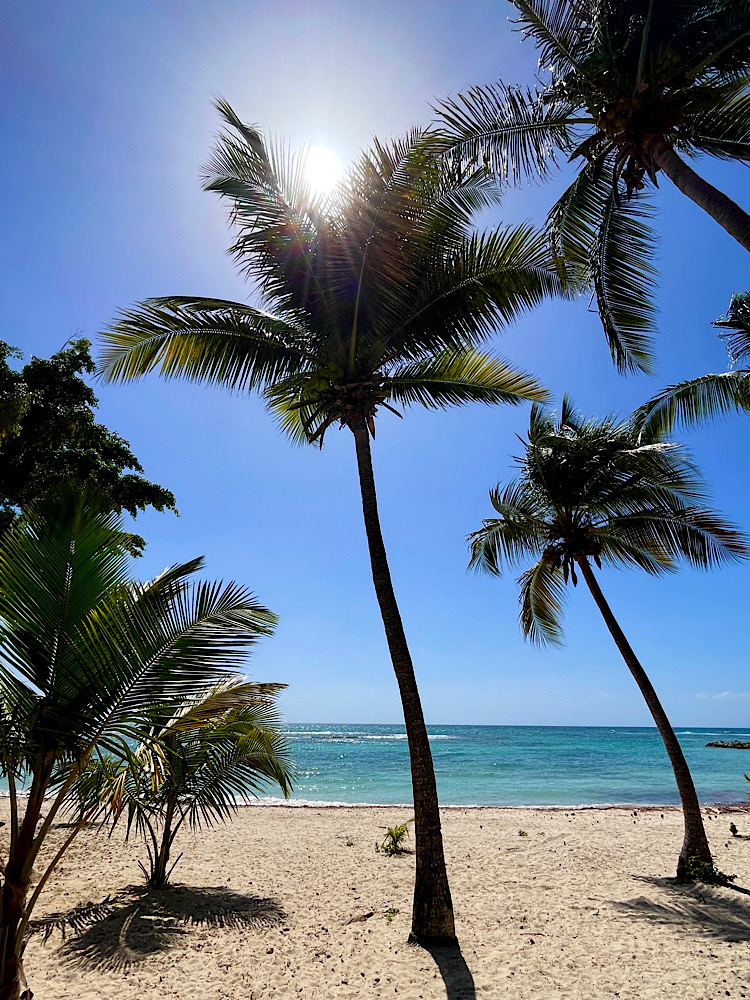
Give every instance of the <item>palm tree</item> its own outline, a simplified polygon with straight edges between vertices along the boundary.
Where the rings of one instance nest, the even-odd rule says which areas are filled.
[[[255,279],[264,308],[228,301],[185,296],[150,300],[122,314],[105,335],[102,371],[108,381],[130,381],[156,368],[165,376],[226,386],[236,391],[260,390],[284,431],[295,441],[322,444],[327,429],[335,423],[353,432],[373,579],[402,702],[410,751],[416,825],[417,855],[412,938],[421,942],[455,942],[454,920],[444,858],[434,770],[415,675],[392,584],[379,520],[369,438],[380,410],[418,404],[435,409],[472,402],[509,403],[542,398],[544,392],[532,377],[512,371],[500,358],[479,352],[477,344],[501,325],[562,287],[542,235],[526,225],[477,233],[470,227],[474,211],[498,202],[498,189],[486,172],[449,170],[440,137],[415,130],[401,140],[375,144],[360,156],[330,197],[314,196],[304,178],[304,158],[268,148],[257,129],[242,124],[227,103],[218,104],[227,127],[206,170],[205,187],[227,198],[239,233],[231,251],[244,273]]]
[[[91,813],[78,808],[75,824],[29,895],[32,875],[57,814],[67,805],[76,808],[75,784],[93,756],[105,752],[122,757],[131,736],[143,728],[143,721],[157,704],[166,717],[186,700],[194,699],[208,688],[231,679],[257,637],[272,632],[276,618],[236,584],[201,583],[190,586],[186,577],[200,566],[199,560],[172,568],[148,585],[132,583],[127,574],[126,536],[120,518],[100,506],[94,496],[70,487],[31,506],[0,542],[0,774],[8,780],[10,812],[9,844],[3,867],[0,900],[0,1000],[17,1000],[26,982],[22,963],[25,935],[33,909],[50,875]],[[20,809],[19,783],[28,786],[25,810]]]
[[[84,804],[103,802],[113,824],[126,812],[128,834],[133,827],[146,839],[149,867],[141,865],[150,888],[163,888],[180,857],[170,866],[170,852],[177,833],[185,822],[192,829],[229,819],[237,810],[238,800],[245,801],[270,784],[277,783],[286,798],[291,791],[289,749],[272,699],[287,685],[254,683],[240,678],[207,691],[199,700],[192,699],[166,715],[160,709],[152,712],[138,747],[123,762],[113,762],[110,754],[93,762],[80,797]]]
[[[745,162],[750,159],[750,6],[743,0],[659,0],[513,0],[522,33],[535,41],[545,82],[532,90],[500,84],[474,88],[456,99],[441,102],[437,111],[453,137],[454,150],[474,161],[484,159],[506,181],[516,183],[526,176],[546,178],[561,157],[582,162],[576,179],[553,206],[548,221],[554,246],[569,262],[572,276],[595,293],[604,329],[617,367],[649,370],[649,333],[653,328],[653,233],[647,221],[653,210],[641,192],[664,175],[711,216],[746,249],[750,251],[750,215],[694,171],[684,158],[702,154]]]
[[[677,422],[690,427],[698,425],[708,420],[735,411],[750,413],[750,368],[733,367],[728,371],[709,374],[666,387],[639,408],[635,414],[636,423],[648,433],[669,433]],[[732,332],[721,336],[726,340],[733,366],[750,357],[750,291],[733,295],[727,313],[712,324]]]
[[[699,474],[679,446],[654,437],[644,439],[630,421],[584,419],[574,411],[566,397],[558,423],[546,408],[533,407],[525,455],[518,460],[520,475],[502,490],[499,485],[489,494],[498,517],[485,520],[482,528],[470,535],[472,566],[498,576],[506,563],[513,566],[529,558],[538,560],[520,576],[521,624],[525,636],[534,642],[559,644],[565,588],[569,580],[576,586],[579,570],[649,708],[671,761],[683,808],[685,835],[677,866],[678,877],[724,878],[715,871],[692,778],[677,738],[654,689],[600,589],[592,564],[639,567],[652,575],[675,569],[679,557],[702,569],[743,557],[748,553],[742,535],[703,503],[706,494]]]

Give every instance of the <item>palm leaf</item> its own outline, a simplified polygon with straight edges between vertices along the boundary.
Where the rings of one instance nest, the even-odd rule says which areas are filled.
[[[397,403],[405,405],[417,404],[434,409],[471,402],[517,404],[524,400],[545,400],[548,394],[532,376],[513,370],[500,358],[469,349],[464,349],[436,355],[404,365],[389,374],[384,386],[388,393],[388,398]]]
[[[668,434],[676,424],[694,426],[739,410],[750,413],[750,370],[738,370],[707,375],[666,387],[635,411],[633,419],[643,435]]]
[[[572,282],[595,293],[600,316],[613,360],[620,371],[632,370],[650,372],[652,368],[651,334],[654,329],[654,303],[655,271],[651,263],[656,247],[655,235],[646,222],[653,216],[653,209],[642,196],[617,203],[611,172],[606,170],[595,180],[592,168],[586,167],[553,207],[547,218],[556,254],[568,262]]]
[[[107,346],[102,353],[100,371],[105,381],[130,381],[157,369],[166,378],[178,377],[201,383],[220,384],[233,390],[245,392],[269,383],[295,369],[305,357],[306,345],[295,328],[283,320],[244,304],[222,300],[181,297],[148,300],[131,310],[124,311],[106,333]]]
[[[545,560],[541,560],[519,577],[521,611],[520,616],[521,626],[525,636],[532,642],[538,645],[561,645],[563,640],[561,623],[566,593],[565,579],[561,570],[548,564]]]
[[[540,63],[547,69],[563,72],[574,70],[582,74],[581,56],[586,54],[587,39],[597,6],[587,0],[511,0],[520,13],[515,22],[520,25],[524,35],[533,38],[540,52]]]
[[[566,101],[547,102],[537,91],[499,84],[474,87],[458,97],[441,101],[436,105],[440,128],[446,133],[449,153],[465,162],[485,165],[505,184],[518,185],[528,179],[547,179],[559,162],[559,151],[568,152],[574,144],[573,107]]]

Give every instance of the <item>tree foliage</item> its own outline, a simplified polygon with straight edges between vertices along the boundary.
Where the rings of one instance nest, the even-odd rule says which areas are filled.
[[[699,568],[708,568],[744,557],[747,548],[742,534],[706,504],[706,490],[699,473],[681,446],[664,440],[656,432],[646,437],[631,420],[587,419],[576,412],[566,397],[558,420],[547,408],[533,407],[524,455],[518,459],[519,475],[505,487],[498,485],[489,496],[498,516],[485,520],[482,528],[470,535],[472,567],[497,575],[507,567],[534,561],[519,579],[523,633],[534,642],[558,644],[562,638],[561,622],[567,582],[577,583],[576,566],[581,557],[601,565],[637,567],[653,575],[677,569],[679,559]]]
[[[155,708],[136,748],[119,762],[109,754],[94,760],[76,791],[83,811],[94,811],[100,803],[102,820],[115,825],[125,814],[128,833],[135,831],[146,840],[149,867],[141,865],[150,886],[164,886],[177,861],[170,865],[171,850],[175,837],[184,823],[193,829],[231,818],[240,803],[275,783],[286,798],[291,790],[290,751],[273,701],[286,684],[257,684],[244,678],[222,683],[167,713]]]
[[[260,390],[284,431],[296,442],[321,442],[328,427],[362,417],[373,431],[377,410],[416,404],[439,408],[471,402],[499,403],[542,398],[544,392],[532,377],[512,370],[501,358],[479,351],[479,343],[495,330],[549,295],[562,293],[562,281],[542,234],[525,225],[474,232],[473,214],[499,201],[499,188],[484,169],[448,170],[440,137],[416,130],[392,143],[376,143],[351,165],[348,175],[328,197],[316,196],[305,182],[304,157],[268,145],[256,127],[244,125],[226,103],[218,105],[226,126],[205,172],[205,186],[228,201],[237,235],[231,251],[244,274],[253,279],[262,297],[260,308],[236,302],[187,296],[153,299],[125,311],[106,333],[101,369],[106,380],[127,381],[156,369],[165,376],[223,385],[240,392]]]
[[[613,357],[619,368],[649,370],[649,335],[654,331],[653,266],[654,239],[648,188],[657,186],[664,161],[657,154],[664,146],[690,157],[703,153],[723,159],[750,162],[750,4],[743,0],[549,0],[511,0],[519,13],[515,22],[525,37],[532,38],[539,52],[539,85],[532,90],[501,84],[474,88],[455,99],[441,102],[438,112],[453,141],[453,148],[465,161],[487,163],[507,184],[531,178],[545,179],[568,158],[580,164],[576,179],[551,210],[548,221],[553,244],[566,257],[570,277],[594,292]]]
[[[742,366],[750,357],[750,293],[744,292],[733,295],[728,312],[715,321],[714,326],[730,332],[721,335],[728,347],[732,367],[725,372],[711,373],[664,388],[639,408],[635,414],[636,424],[646,433],[670,433],[675,425],[695,426],[732,412],[750,413],[750,369]]]
[[[18,371],[10,366],[9,359],[22,357],[19,351],[0,341],[0,531],[6,530],[14,521],[20,509],[66,481],[75,480],[108,495],[114,513],[126,512],[133,516],[149,507],[159,510],[175,509],[175,499],[171,492],[145,479],[142,467],[124,439],[95,420],[96,396],[83,377],[96,371],[87,340],[79,339],[48,359],[34,357]],[[143,539],[136,535],[128,535],[132,552],[142,551]]]

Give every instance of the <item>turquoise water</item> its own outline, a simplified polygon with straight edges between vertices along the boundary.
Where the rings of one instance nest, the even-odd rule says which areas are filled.
[[[441,804],[448,805],[520,806],[531,805],[677,804],[679,800],[667,755],[655,728],[463,726],[429,726],[429,730]],[[365,725],[290,724],[287,730],[298,772],[293,799],[296,803],[406,804],[411,801],[408,749],[403,726]],[[742,774],[750,771],[750,751],[705,748],[708,740],[750,739],[749,731],[732,729],[676,730],[703,803],[744,801],[750,788]]]

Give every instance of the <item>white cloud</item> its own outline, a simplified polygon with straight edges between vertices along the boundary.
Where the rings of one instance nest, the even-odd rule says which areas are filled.
[[[703,692],[696,694],[696,699],[726,700],[745,699],[750,697],[750,692],[739,692],[723,691],[723,692],[711,695]]]

